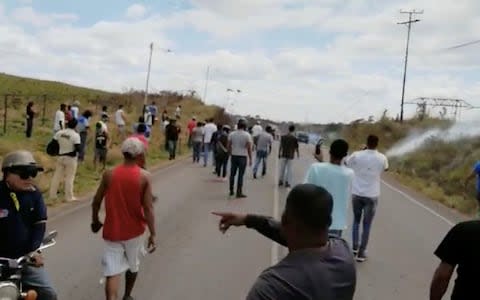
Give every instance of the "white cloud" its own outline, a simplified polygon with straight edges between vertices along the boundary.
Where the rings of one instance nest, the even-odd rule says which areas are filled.
[[[480,83],[477,76],[469,77],[462,73],[479,71],[480,59],[477,54],[478,45],[450,51],[442,50],[448,46],[480,38],[480,18],[477,14],[480,4],[473,0],[466,0],[461,3],[441,3],[433,0],[402,2],[392,1],[379,3],[371,1],[261,0],[230,1],[210,0],[191,0],[194,8],[165,15],[153,12],[151,16],[145,17],[146,9],[138,4],[130,6],[126,13],[130,20],[110,21],[100,20],[89,26],[73,23],[78,16],[66,14],[42,14],[25,5],[7,13],[0,20],[0,62],[3,71],[30,76],[36,76],[99,88],[120,91],[126,87],[144,88],[149,43],[153,41],[157,47],[153,58],[151,84],[153,90],[172,89],[196,89],[202,96],[207,65],[211,65],[207,102],[225,105],[227,100],[226,88],[242,89],[242,93],[231,96],[232,108],[237,112],[263,115],[279,120],[346,121],[371,115],[380,116],[384,109],[388,109],[391,116],[396,116],[399,108],[406,29],[395,23],[406,18],[397,11],[412,7],[425,10],[422,21],[413,25],[406,95],[406,100],[422,96],[462,97],[476,105],[475,100],[480,97]],[[270,31],[294,28],[313,29],[310,46],[297,46],[295,37],[284,37],[290,39],[289,48],[275,49],[268,47],[273,41],[266,39],[263,45],[249,46],[247,42],[241,50],[227,49],[223,44]],[[183,41],[168,33],[171,29],[196,30],[207,34],[209,49],[199,52],[193,47],[181,49]],[[158,48],[174,48],[176,53],[162,53]],[[407,112],[415,112],[415,106],[407,106]],[[34,25],[34,31],[28,30],[27,25]]]
[[[73,14],[55,14],[57,13],[49,14],[42,14],[35,12],[31,6],[24,6],[15,9],[12,14],[12,17],[14,21],[31,25],[38,27],[44,27],[52,25],[58,22],[72,22],[77,20],[79,18]]]
[[[146,7],[140,4],[134,4],[130,6],[129,6],[126,12],[126,16],[131,19],[138,19],[144,17],[146,13]]]

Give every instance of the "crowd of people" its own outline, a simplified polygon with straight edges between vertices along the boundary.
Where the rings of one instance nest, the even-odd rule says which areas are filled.
[[[268,216],[215,212],[220,217],[219,228],[224,233],[232,226],[247,226],[289,249],[289,254],[277,264],[265,270],[257,279],[247,296],[248,300],[281,299],[353,299],[356,285],[356,263],[367,261],[367,249],[371,228],[380,196],[381,174],[389,168],[387,158],[377,150],[379,138],[373,134],[367,137],[365,149],[349,153],[349,143],[341,138],[331,142],[328,161],[323,161],[323,156],[316,153],[312,155],[319,160],[308,168],[303,183],[295,185],[292,176],[293,160],[301,155],[293,124],[280,139],[278,158],[281,160],[278,187],[292,188],[288,194],[280,222]],[[153,210],[152,182],[145,165],[149,137],[146,133],[150,116],[142,116],[135,126],[136,133],[124,139],[120,146],[124,162],[104,172],[92,204],[91,232],[97,233],[103,228],[102,235],[106,245],[102,262],[104,274],[107,278],[105,290],[107,300],[118,299],[121,274],[125,273],[126,284],[123,299],[133,299],[131,295],[137,276],[142,255],[156,250],[155,216]],[[21,150],[7,154],[2,161],[3,178],[0,184],[0,257],[16,258],[35,251],[40,244],[45,233],[46,207],[42,196],[33,180],[43,169],[28,151]],[[222,181],[227,179],[227,165],[230,164],[229,190],[231,196],[244,199],[244,176],[248,166],[253,167],[252,176],[256,179],[261,165],[261,176],[267,175],[267,158],[272,153],[273,136],[271,127],[261,128],[260,124],[250,131],[246,119],[240,119],[233,130],[228,124],[215,124],[211,118],[204,124],[192,118],[187,127],[194,163],[199,163],[203,153],[203,166],[207,167],[211,156],[215,173]],[[440,300],[444,296],[455,267],[459,269],[452,299],[475,299],[476,282],[479,272],[475,257],[479,244],[479,220],[460,223],[453,227],[435,252],[441,261],[432,279],[430,300]],[[77,118],[66,119],[57,111],[54,127],[54,138],[58,143],[58,158],[50,196],[55,197],[59,179],[66,179],[66,196],[68,200],[74,199],[71,183],[75,173],[77,158],[82,150],[82,131],[77,132],[81,122],[86,129],[91,114],[86,111],[80,116],[77,109]],[[36,290],[40,300],[58,299],[44,269],[41,255],[36,252],[22,279],[25,286]],[[107,108],[103,108],[101,118],[94,128],[102,134],[94,149],[107,150],[109,137]],[[120,105],[114,116],[119,135],[125,135],[126,122],[123,110]],[[351,203],[353,212],[351,244],[343,237],[348,225],[348,210]],[[171,151],[175,146],[175,135],[171,127],[165,146]],[[101,221],[99,215],[101,203],[105,202],[105,220]],[[149,234],[146,250],[143,237],[148,228]],[[59,111],[65,113],[66,105],[61,105]],[[106,152],[98,151],[98,157],[104,157]],[[175,126],[174,120],[170,120],[168,125]],[[253,165],[254,152],[257,159]]]

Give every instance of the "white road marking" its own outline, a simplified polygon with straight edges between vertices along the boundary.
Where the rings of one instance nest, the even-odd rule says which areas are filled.
[[[274,187],[273,208],[273,213],[272,211],[273,216],[275,219],[279,219],[279,189],[278,185],[279,179],[279,160],[278,155],[275,155],[275,160],[274,177],[273,175],[274,181],[273,185]],[[276,242],[272,242],[271,251],[271,265],[273,265],[277,263],[279,259],[279,246]]]
[[[456,224],[451,221],[445,217],[436,212],[432,209],[423,204],[406,193],[398,189],[382,180],[382,182],[385,186],[401,195],[412,203],[424,209],[430,213],[431,214],[437,217],[446,223],[451,226],[453,226]]]

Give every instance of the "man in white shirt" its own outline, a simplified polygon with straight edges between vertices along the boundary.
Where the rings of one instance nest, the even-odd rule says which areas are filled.
[[[216,125],[213,123],[213,119],[209,119],[207,123],[203,128],[204,134],[203,142],[204,146],[204,167],[206,167],[208,162],[208,157],[212,149],[211,145],[212,141],[213,134],[218,130]]]
[[[65,190],[65,199],[68,201],[76,201],[73,192],[74,181],[77,168],[77,155],[80,150],[81,144],[81,139],[79,134],[75,130],[78,124],[77,119],[73,119],[68,122],[68,128],[58,131],[53,138],[58,141],[59,147],[59,153],[55,168],[55,172],[52,179],[50,187],[50,198],[54,201],[57,197],[57,192],[60,183],[64,178],[65,182],[64,186]]]
[[[355,152],[346,160],[346,165],[354,170],[355,174],[352,187],[354,220],[352,229],[353,247],[354,253],[358,253],[357,261],[362,262],[366,260],[366,251],[372,222],[375,215],[377,205],[380,194],[381,174],[389,168],[387,157],[376,150],[380,139],[374,135],[370,135],[367,139],[367,149]],[[363,214],[363,227],[361,239],[359,244],[359,232],[362,216]]]
[[[247,165],[252,166],[252,145],[253,143],[251,135],[246,131],[247,127],[246,120],[240,119],[238,122],[237,130],[229,134],[228,139],[228,150],[231,155],[231,167],[229,184],[230,196],[234,195],[235,178],[237,175],[237,181],[236,198],[245,198],[246,196],[243,192],[244,175]]]
[[[73,118],[78,119],[80,117],[79,110],[80,102],[77,100],[76,99],[72,105],[71,109],[71,113]]]
[[[63,104],[60,105],[60,109],[56,111],[54,121],[54,126],[53,128],[54,134],[63,129],[66,127],[65,120],[65,112],[67,108],[66,104],[61,103]]]
[[[268,155],[271,153],[272,148],[273,138],[271,134],[272,130],[271,126],[267,126],[265,132],[261,132],[257,137],[256,152],[256,158],[253,170],[253,176],[256,180],[257,176],[257,172],[261,162],[262,164],[262,178],[266,175]]]
[[[115,113],[115,121],[117,128],[118,132],[118,136],[122,141],[125,139],[126,131],[126,119],[125,114],[123,110],[123,105],[120,104],[118,109]]]

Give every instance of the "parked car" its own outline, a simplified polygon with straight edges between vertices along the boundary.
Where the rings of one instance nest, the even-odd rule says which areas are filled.
[[[298,142],[308,144],[309,142],[309,137],[308,133],[304,132],[297,132],[296,136],[298,140]]]

